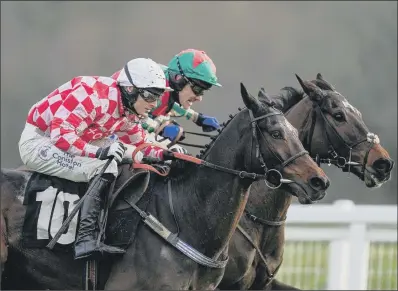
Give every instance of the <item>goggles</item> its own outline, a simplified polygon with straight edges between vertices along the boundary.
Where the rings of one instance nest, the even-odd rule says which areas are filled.
[[[164,91],[163,89],[155,88],[147,88],[143,89],[141,88],[137,88],[138,91],[140,96],[147,102],[149,103],[157,101],[163,95]]]
[[[209,90],[212,86],[213,85],[197,80],[189,79],[183,75],[183,76],[190,86],[195,96],[200,96],[204,94],[204,92]]]

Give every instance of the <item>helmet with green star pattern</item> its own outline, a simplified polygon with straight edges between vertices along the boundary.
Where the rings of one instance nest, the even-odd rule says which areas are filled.
[[[198,50],[194,49],[187,49],[182,51],[173,57],[168,64],[168,70],[175,74],[180,74],[185,77],[199,85],[203,82],[208,84],[220,87],[222,85],[218,83],[216,73],[216,67],[210,57],[203,51]],[[194,81],[199,80],[199,83]]]

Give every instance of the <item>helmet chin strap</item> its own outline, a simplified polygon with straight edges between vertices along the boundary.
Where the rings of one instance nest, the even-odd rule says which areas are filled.
[[[170,92],[171,97],[173,101],[180,105],[181,105],[179,98],[179,91],[172,91],[174,92]]]
[[[175,91],[173,91],[169,93],[172,100],[173,101],[180,105],[181,105],[179,98],[179,92],[185,87],[186,83],[186,82],[182,76],[181,77],[179,80],[176,79],[178,75],[172,72],[169,72],[169,79],[170,87]]]
[[[133,92],[128,92],[126,88],[122,86],[119,86],[121,93],[123,107],[131,114],[137,115],[138,116],[139,115],[136,111],[134,107],[134,105],[137,100],[138,96],[138,92],[136,92],[136,90],[131,91]]]

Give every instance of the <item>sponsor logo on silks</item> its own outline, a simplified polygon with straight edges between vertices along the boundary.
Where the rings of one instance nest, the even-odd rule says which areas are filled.
[[[41,159],[45,161],[47,161],[51,159],[51,156],[49,152],[48,151],[50,150],[51,146],[46,145],[39,148],[39,152],[38,154]]]
[[[51,159],[55,159],[56,164],[57,164],[62,167],[72,170],[76,167],[82,167],[81,163],[73,159],[76,157],[66,152],[57,152],[59,151],[52,153],[50,152],[51,146],[46,145],[46,146],[41,147],[39,150],[39,156],[42,160],[47,161]]]
[[[62,152],[62,155],[55,153],[51,156],[58,161],[55,162],[62,167],[71,169],[72,170],[76,167],[80,167],[82,166],[80,162],[75,161],[74,158],[75,156],[68,154],[70,153]]]

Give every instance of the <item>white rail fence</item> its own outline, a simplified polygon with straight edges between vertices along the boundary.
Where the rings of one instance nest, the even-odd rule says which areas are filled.
[[[331,204],[303,205],[291,205],[288,212],[286,232],[286,243],[283,264],[276,278],[281,281],[304,290],[397,290],[397,205],[356,205],[350,200],[341,200]]]

